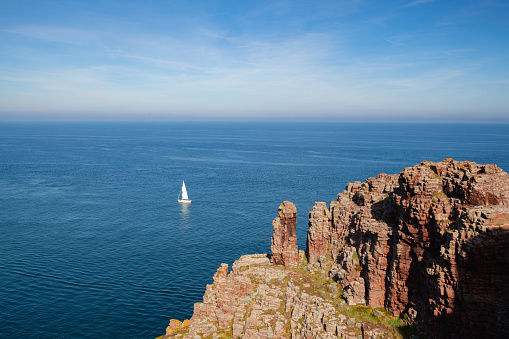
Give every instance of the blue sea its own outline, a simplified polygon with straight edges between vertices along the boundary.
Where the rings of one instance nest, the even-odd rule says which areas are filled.
[[[305,249],[308,213],[316,200],[330,203],[349,181],[362,181],[381,172],[392,174],[425,160],[440,161],[445,158],[495,164],[509,171],[509,125],[302,123],[113,123],[47,123],[0,123],[0,338],[153,338],[163,334],[170,318],[186,319],[192,315],[194,302],[201,302],[206,285],[222,262],[230,264],[243,254],[269,252],[273,221],[282,200],[294,201],[298,210],[298,246]],[[177,204],[177,198],[184,179],[192,205]]]

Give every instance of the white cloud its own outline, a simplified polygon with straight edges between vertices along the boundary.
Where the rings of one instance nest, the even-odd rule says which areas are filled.
[[[414,36],[407,34],[398,34],[400,35],[395,35],[388,38],[384,38],[384,40],[390,43],[398,46],[402,46],[406,45],[407,41],[408,41]]]
[[[0,112],[46,111],[67,112],[109,112],[115,114],[152,111],[157,113],[187,112],[196,116],[250,114],[270,116],[274,112],[289,112],[331,114],[346,112],[416,111],[421,110],[438,111],[441,106],[459,110],[479,106],[472,98],[491,107],[489,101],[501,103],[502,91],[474,90],[475,70],[480,66],[466,60],[472,50],[482,54],[477,46],[470,44],[465,49],[459,44],[420,47],[415,43],[422,34],[430,41],[437,36],[429,30],[411,34],[394,34],[405,29],[390,27],[396,13],[382,13],[379,21],[367,23],[366,17],[351,24],[337,19],[327,29],[323,27],[280,34],[270,31],[234,29],[217,23],[200,22],[176,32],[120,29],[108,30],[51,26],[19,26],[1,31],[7,34],[17,34],[46,42],[59,43],[58,48],[41,48],[24,42],[31,39],[4,39],[18,44],[3,46],[0,56],[12,55],[12,60],[24,59],[25,65],[4,63],[0,71]],[[418,6],[431,0],[410,1],[406,6]],[[246,15],[245,20],[255,20],[256,15]],[[376,48],[368,44],[377,39]],[[283,6],[280,11],[288,10]]]

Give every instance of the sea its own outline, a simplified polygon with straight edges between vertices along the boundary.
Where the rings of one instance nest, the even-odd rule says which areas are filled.
[[[278,207],[285,199],[294,202],[298,210],[297,231],[299,249],[305,249],[308,213],[316,201],[333,202],[348,182],[363,181],[380,173],[394,174],[425,160],[440,161],[446,158],[494,164],[509,171],[509,125],[467,124],[321,123],[243,122],[32,122],[0,122],[0,338],[154,338],[164,333],[171,318],[183,320],[191,317],[194,303],[201,302],[206,286],[221,263],[231,264],[243,254],[270,253],[270,240]],[[192,204],[179,204],[177,200],[183,180]]]

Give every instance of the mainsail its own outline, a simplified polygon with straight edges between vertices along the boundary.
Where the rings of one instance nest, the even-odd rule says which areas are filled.
[[[188,200],[188,196],[186,188],[184,181],[183,182],[181,192],[182,200]]]
[[[178,202],[181,203],[191,203],[191,201],[188,197],[187,191],[186,188],[184,181],[183,180],[181,191],[179,195]]]

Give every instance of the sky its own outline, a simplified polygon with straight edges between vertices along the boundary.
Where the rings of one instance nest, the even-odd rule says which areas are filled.
[[[367,121],[509,123],[509,0],[409,0],[263,1],[193,1],[189,0],[101,1],[26,1],[4,0],[0,9],[0,121],[53,120],[237,120]]]

